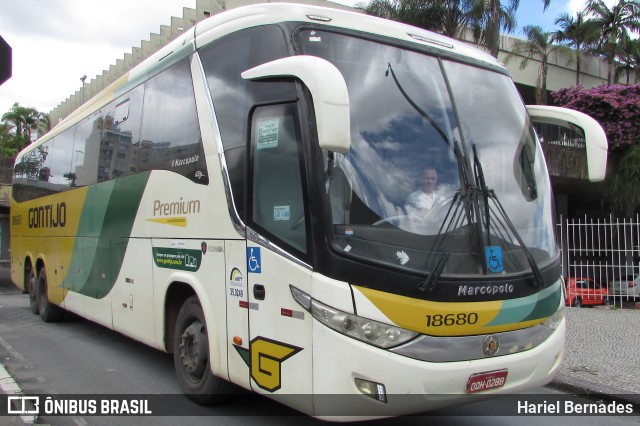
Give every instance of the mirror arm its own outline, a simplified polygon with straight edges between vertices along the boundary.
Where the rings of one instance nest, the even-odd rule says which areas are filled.
[[[350,148],[350,128],[349,97],[346,83],[341,73],[333,64],[319,57],[304,55],[298,55],[275,60],[255,67],[241,73],[242,78],[249,80],[255,80],[278,77],[295,77],[302,81],[311,93],[317,124],[319,144],[322,149],[345,154]]]

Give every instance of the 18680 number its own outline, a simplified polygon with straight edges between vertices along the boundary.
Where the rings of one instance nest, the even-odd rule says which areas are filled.
[[[455,326],[472,325],[477,324],[478,318],[478,314],[474,312],[469,313],[454,313],[444,314],[426,315],[427,327]]]

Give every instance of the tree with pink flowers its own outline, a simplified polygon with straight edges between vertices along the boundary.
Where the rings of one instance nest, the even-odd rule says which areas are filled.
[[[604,193],[606,203],[614,214],[629,216],[640,212],[640,86],[605,85],[586,90],[581,86],[577,86],[559,90],[551,94],[556,105],[580,111],[589,115],[598,121],[604,129],[609,143],[609,162]]]

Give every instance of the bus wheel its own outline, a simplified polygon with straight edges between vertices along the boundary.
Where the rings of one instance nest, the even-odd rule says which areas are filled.
[[[39,312],[37,297],[36,284],[37,282],[35,273],[34,268],[30,267],[25,274],[25,279],[26,289],[29,296],[30,308],[33,314],[38,314]]]
[[[210,366],[209,343],[206,324],[203,311],[197,296],[192,296],[184,302],[177,317],[174,335],[174,365],[180,386],[188,398],[200,404],[206,405],[222,401],[229,393],[230,383],[213,375]]]
[[[45,266],[43,266],[39,272],[36,284],[36,298],[38,310],[41,318],[44,322],[56,322],[61,320],[64,312],[59,306],[51,303],[48,299],[48,286]]]

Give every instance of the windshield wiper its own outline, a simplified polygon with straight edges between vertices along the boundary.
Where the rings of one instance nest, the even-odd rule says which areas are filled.
[[[450,146],[451,144],[447,136],[444,132],[431,116],[419,106],[418,106],[404,89],[398,80],[392,67],[390,63],[388,63],[388,67],[384,77],[388,77],[389,73],[391,73],[393,79],[400,92],[405,99],[418,114],[422,117],[429,122],[429,123],[443,140],[446,144]]]
[[[461,190],[457,192],[444,220],[437,234],[431,253],[425,261],[425,270],[431,262],[433,253],[441,252],[430,275],[416,287],[417,292],[425,292],[433,290],[450,256],[449,251],[442,251],[451,230],[457,228],[462,223],[461,219],[466,215],[467,223],[471,224],[475,222],[472,217],[480,217],[478,194],[482,196],[484,203],[484,225],[487,235],[487,245],[491,245],[491,215],[494,211],[489,204],[490,199],[497,205],[499,215],[502,221],[498,220],[499,224],[510,232],[521,246],[534,275],[536,287],[543,285],[542,275],[533,257],[492,189],[487,188],[481,163],[478,156],[476,145],[473,144],[475,185],[469,182],[470,172],[457,140],[450,141],[446,134],[430,115],[419,106],[403,88],[389,61],[385,76],[386,78],[390,73],[397,87],[404,98],[419,115],[427,121],[447,145],[452,148],[458,165],[458,171],[461,184]],[[485,252],[482,248],[483,244],[482,230],[478,229],[478,243],[484,271],[487,271]],[[460,209],[461,204],[464,208]]]
[[[468,174],[465,160],[460,149],[458,141],[454,139],[453,150],[458,166],[458,171],[461,183],[461,189],[455,195],[444,219],[439,229],[430,253],[425,261],[424,267],[426,270],[431,263],[434,253],[441,252],[430,275],[415,288],[420,292],[430,292],[435,288],[438,279],[442,273],[450,255],[449,250],[443,250],[446,242],[451,230],[460,227],[466,215],[467,223],[471,223],[471,217],[470,200],[469,195],[471,186],[468,181]]]
[[[541,272],[531,253],[499,200],[494,190],[487,187],[484,177],[483,168],[477,153],[477,149],[475,144],[473,144],[475,179],[476,179],[477,189],[483,197],[485,206],[485,222],[487,235],[490,243],[490,224],[491,212],[496,212],[489,205],[490,200],[496,205],[499,216],[497,220],[503,228],[507,228],[520,246],[529,264],[535,279],[534,287],[541,287],[544,283]]]

